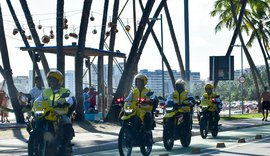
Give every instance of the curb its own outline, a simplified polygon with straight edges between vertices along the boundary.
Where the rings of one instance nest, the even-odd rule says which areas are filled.
[[[24,124],[10,123],[8,124],[2,124],[0,125],[0,129],[8,129],[21,128],[26,128],[26,125]]]

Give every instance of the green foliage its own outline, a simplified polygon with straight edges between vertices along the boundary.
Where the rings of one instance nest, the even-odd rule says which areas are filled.
[[[238,77],[235,77],[235,80],[229,81],[219,81],[219,82],[216,89],[215,90],[225,101],[229,101],[230,95],[231,97],[231,101],[240,101],[242,96],[241,90],[243,86],[243,95],[244,101],[251,101],[255,100],[256,101],[258,100],[256,96],[256,90],[252,76],[252,75],[249,69],[247,69],[244,71],[245,81],[243,84],[243,85],[239,82]],[[262,67],[258,67],[258,69],[261,73],[263,81],[266,82],[267,82],[267,77],[265,73],[265,68],[263,65]],[[261,86],[261,93],[263,90],[263,86]]]

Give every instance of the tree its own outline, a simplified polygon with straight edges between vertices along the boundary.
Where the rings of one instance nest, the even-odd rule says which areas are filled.
[[[235,32],[233,36],[226,55],[229,56],[231,52],[237,36],[238,35],[240,40],[249,64],[252,72],[255,85],[257,92],[256,94],[259,100],[259,87],[257,81],[257,76],[260,81],[263,87],[265,85],[264,84],[261,78],[260,74],[256,68],[256,67],[249,53],[241,33],[242,30],[248,30],[244,19],[242,23],[242,19],[246,11],[245,12],[246,4],[251,4],[255,5],[254,1],[250,0],[249,1],[245,0],[239,1],[241,2],[234,0],[218,0],[217,2],[216,0],[214,7],[215,9],[210,13],[212,17],[213,16],[220,15],[219,18],[220,20],[216,27],[216,32],[222,30],[220,29],[224,26],[230,30],[234,28],[235,28]],[[261,1],[256,1],[257,3],[255,4],[263,3],[264,1],[259,0]],[[239,14],[239,18],[237,20],[237,18],[238,13]]]
[[[145,19],[148,19],[155,1],[153,0],[148,0],[144,11],[137,31],[128,57],[127,63],[124,70],[121,78],[119,82],[120,85],[118,87],[116,91],[115,96],[114,98],[123,96],[124,95],[128,92],[130,91],[133,78],[136,73],[135,69],[136,69],[137,65],[135,61],[135,59],[137,56],[137,50],[141,41],[145,27],[147,23],[147,20]],[[113,107],[111,107],[108,113],[106,120],[110,122],[114,122],[117,121],[118,115],[120,111],[120,110]]]
[[[4,71],[5,79],[8,87],[8,91],[9,93],[12,106],[14,109],[15,114],[17,123],[24,123],[24,117],[16,95],[17,91],[14,85],[13,79],[12,76],[12,70],[10,66],[10,64],[8,52],[5,35],[4,30],[4,29],[1,6],[0,7],[0,45],[1,55],[4,68],[3,67]]]
[[[42,45],[39,38],[38,34],[36,30],[35,25],[33,22],[33,20],[29,9],[26,0],[20,0],[21,5],[24,13],[25,15],[26,20],[29,27],[29,29],[33,38],[34,42],[35,42],[36,46],[40,46]],[[44,53],[42,52],[38,52],[38,54],[40,55],[41,61],[46,75],[49,71],[49,66],[46,58]]]
[[[268,76],[268,85],[270,85],[270,78],[269,67],[267,59],[269,58],[269,54],[266,52],[268,45],[270,34],[269,30],[270,28],[270,19],[268,15],[269,13],[269,7],[268,3],[259,3],[256,0],[254,5],[252,5],[252,12],[246,12],[245,15],[245,19],[247,20],[247,24],[251,27],[249,27],[252,31],[249,41],[247,42],[247,46],[251,47],[256,38],[261,49],[262,54],[265,62],[266,68],[266,72]]]
[[[18,32],[19,32],[26,47],[30,47],[30,45],[24,33],[23,32],[22,34],[23,30],[20,24],[15,12],[11,3],[10,0],[6,0],[7,3],[11,14],[13,18],[15,24],[18,30]],[[34,69],[38,76],[41,77],[42,77],[37,63],[35,59],[35,52],[31,51],[28,51],[29,56],[31,59],[33,63]]]
[[[63,19],[64,13],[64,0],[57,0],[57,18],[56,22],[57,36],[56,35],[57,43],[57,68],[63,75],[65,78],[65,57],[63,49],[63,25],[64,17]]]
[[[81,20],[79,36],[78,47],[77,51],[75,55],[75,78],[76,82],[75,83],[75,87],[77,103],[76,114],[77,112],[76,120],[79,121],[83,121],[84,119],[83,102],[83,90],[82,86],[83,66],[83,60],[84,56],[85,44],[86,37],[88,25],[90,10],[92,4],[92,0],[85,0],[84,3],[82,15]]]

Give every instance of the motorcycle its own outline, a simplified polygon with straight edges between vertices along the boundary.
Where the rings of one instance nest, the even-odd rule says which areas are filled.
[[[135,147],[140,147],[140,150],[143,156],[149,156],[152,150],[153,141],[152,130],[150,133],[145,130],[150,128],[145,126],[149,126],[149,124],[142,124],[145,123],[151,123],[151,129],[153,130],[155,126],[154,118],[153,111],[154,113],[155,103],[157,106],[157,103],[153,102],[145,101],[147,100],[142,98],[137,101],[127,102],[125,102],[122,111],[123,112],[121,117],[122,125],[121,123],[122,126],[119,133],[118,142],[118,147],[120,156],[126,156],[124,155],[130,156],[132,152],[132,148]],[[152,92],[147,95],[151,97]],[[150,141],[146,139],[150,139],[152,141]]]
[[[165,101],[167,100],[160,96],[158,97],[159,101],[159,104],[157,110],[158,108],[157,113],[157,114],[161,114],[164,115],[165,113],[164,109],[165,111]]]
[[[218,123],[220,116],[219,118],[219,113],[222,108],[222,102],[219,96],[218,96],[211,98],[212,102],[212,106],[200,106],[199,116],[200,134],[203,139],[207,138],[208,132],[210,131],[213,137],[217,137],[219,129],[219,125]],[[207,110],[211,107],[216,108],[214,111],[211,111]]]
[[[40,97],[41,98],[37,98],[33,104],[32,110],[33,118],[31,121],[32,130],[30,131],[30,135],[28,143],[28,156],[44,156],[63,155],[67,156],[72,154],[72,148],[71,141],[65,141],[63,136],[64,132],[63,123],[62,119],[64,115],[68,114],[69,109],[67,104],[49,104],[48,100],[44,100]],[[60,98],[65,98],[69,96],[69,93],[65,93],[60,96]]]
[[[171,150],[173,147],[175,139],[176,140],[180,139],[181,144],[183,147],[187,147],[190,145],[192,133],[191,131],[192,127],[192,120],[191,107],[193,107],[193,103],[194,99],[193,97],[189,97],[189,98],[183,101],[182,104],[176,104],[172,101],[168,101],[168,102],[165,107],[165,111],[166,111],[165,115],[163,118],[163,124],[164,122],[163,129],[163,143],[166,150]]]

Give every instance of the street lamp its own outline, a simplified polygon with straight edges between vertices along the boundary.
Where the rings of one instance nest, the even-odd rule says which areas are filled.
[[[160,20],[161,26],[160,25],[161,29],[161,52],[163,55],[164,50],[163,46],[164,48],[163,41],[163,23],[162,14],[160,14],[160,18],[148,18],[151,20]],[[164,61],[162,56],[161,55],[162,59],[162,95],[164,99],[165,95],[165,91],[164,82],[165,84],[164,75]]]
[[[164,51],[163,38],[163,25],[162,14],[160,15],[161,27],[161,52],[163,55]],[[165,93],[164,82],[164,61],[162,56],[162,93],[163,99],[165,97]]]
[[[241,102],[242,110],[242,114],[244,114],[244,110],[243,97],[243,84],[245,80],[244,76],[243,75],[243,49],[242,44],[240,45],[232,45],[230,46],[240,47],[241,49],[241,76],[239,77],[239,81],[241,84]]]

